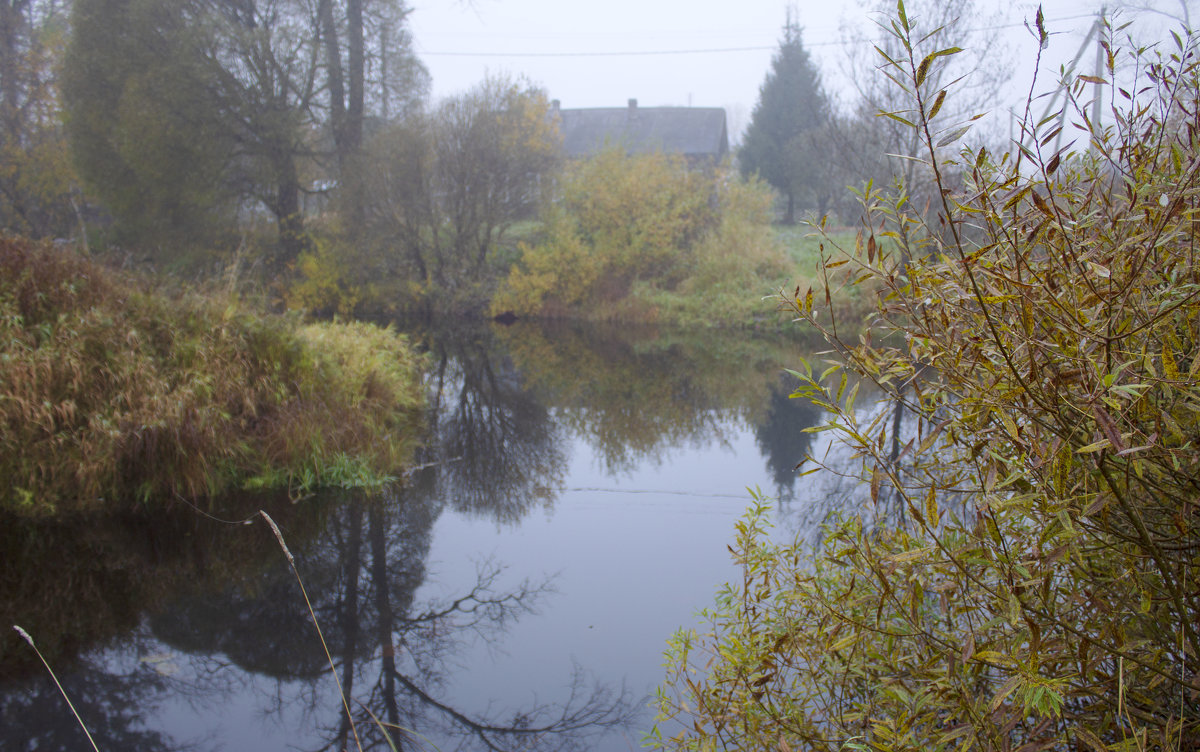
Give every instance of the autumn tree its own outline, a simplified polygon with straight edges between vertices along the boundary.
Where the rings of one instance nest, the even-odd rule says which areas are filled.
[[[786,198],[785,223],[794,224],[797,201],[808,200],[823,215],[831,193],[820,168],[820,162],[827,157],[814,137],[829,119],[830,105],[821,85],[819,72],[802,43],[800,28],[789,17],[779,49],[772,61],[772,67],[763,84],[738,156],[742,175],[758,174]]]
[[[428,88],[428,73],[412,53],[410,36],[404,26],[409,9],[403,2],[389,1],[364,4],[364,0],[345,0],[344,4],[329,0],[319,0],[317,7],[320,37],[325,58],[324,77],[328,98],[327,128],[334,146],[333,172],[339,183],[339,208],[344,217],[343,230],[350,235],[349,242],[358,242],[365,215],[364,155],[362,150],[368,117],[373,116],[385,124],[395,115],[408,116],[419,107]]]
[[[561,145],[545,92],[526,83],[490,78],[464,94],[445,101],[431,114],[415,117],[383,134],[374,142],[380,156],[372,175],[371,223],[376,233],[405,239],[401,256],[409,260],[421,279],[446,288],[480,273],[488,262],[489,253],[504,241],[505,234],[517,221],[533,217],[561,161]]]
[[[82,175],[116,217],[124,239],[143,247],[177,250],[178,245],[210,242],[222,226],[233,226],[238,208],[262,205],[278,220],[283,258],[297,253],[302,233],[297,155],[302,151],[316,86],[311,52],[303,40],[308,36],[292,6],[276,7],[269,18],[260,14],[254,4],[208,5],[190,0],[79,0],[72,13],[73,34],[64,65],[63,85],[72,145]]]
[[[724,167],[692,169],[681,155],[658,152],[631,155],[618,145],[567,166],[554,200],[540,213],[541,230],[534,241],[519,244],[519,255],[490,304],[493,315],[569,317],[596,320],[654,320],[667,310],[680,317],[688,317],[694,301],[696,318],[711,326],[710,303],[717,295],[747,302],[747,321],[762,308],[754,290],[768,292],[791,272],[792,264],[769,228],[773,193],[761,180],[737,181]],[[735,305],[728,305],[724,313],[736,320],[741,315]]]
[[[237,219],[266,210],[278,226],[277,270],[291,266],[310,242],[305,226],[303,200],[318,181],[336,180],[361,143],[368,103],[390,98],[367,90],[384,79],[380,57],[393,61],[386,84],[394,89],[401,70],[415,86],[420,72],[409,54],[403,28],[404,6],[399,3],[321,0],[313,7],[305,0],[203,2],[199,0],[79,0],[73,11],[74,33],[63,70],[71,134],[80,169],[134,239],[144,245],[161,246],[211,237],[214,229],[230,229]]]
[[[506,235],[516,222],[533,217],[560,164],[561,146],[544,92],[525,83],[491,77],[462,95],[448,99],[431,112],[416,110],[379,128],[364,139],[358,180],[362,180],[363,224],[352,234],[346,231],[334,243],[320,243],[300,258],[301,275],[290,296],[295,307],[342,312],[381,305],[478,311],[485,307],[496,278],[507,266],[496,259],[496,251],[506,245]]]
[[[527,84],[492,77],[462,96],[445,102],[432,117],[435,160],[431,193],[443,221],[431,223],[445,226],[431,249],[443,268],[456,267],[464,272],[480,268],[487,259],[487,253],[516,221],[534,216],[551,173],[561,162],[561,149],[556,125],[549,116],[549,103],[544,91]]]
[[[53,68],[61,54],[67,28],[65,12],[54,3],[40,0],[3,0],[0,4],[0,228],[35,237],[67,235],[78,229],[76,222],[79,206],[74,174],[61,124],[57,89]]]

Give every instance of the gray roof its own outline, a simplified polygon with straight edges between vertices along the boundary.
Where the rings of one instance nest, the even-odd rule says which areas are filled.
[[[557,109],[567,157],[582,157],[594,154],[608,146],[623,145],[629,153],[660,152],[683,155],[692,159],[703,158],[722,159],[728,151],[725,110],[721,108],[661,107],[640,108],[633,99],[627,107],[609,108]]]

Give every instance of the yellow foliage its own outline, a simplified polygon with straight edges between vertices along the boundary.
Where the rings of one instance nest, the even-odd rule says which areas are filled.
[[[1190,120],[1200,104],[1200,37],[1172,34],[1177,53],[1133,52],[1135,69],[1153,71],[1137,98],[1113,107],[1115,124],[1088,121],[1071,100],[1059,116],[1021,123],[1032,147],[998,157],[984,150],[945,154],[920,99],[902,113],[913,118],[934,203],[918,209],[905,185],[884,194],[869,186],[861,193],[866,253],[822,254],[824,282],[844,275],[871,293],[876,309],[866,334],[850,337],[817,288],[785,295],[790,313],[826,338],[830,353],[798,363],[796,392],[826,414],[821,430],[842,446],[813,459],[837,478],[859,481],[841,515],[827,518],[818,540],[783,540],[769,532],[768,506],[760,500],[742,521],[732,551],[743,574],[724,588],[701,628],[678,633],[670,643],[667,686],[659,693],[660,718],[678,735],[651,734],[659,748],[915,750],[1196,750],[1200,742],[1200,506],[1196,504],[1200,461],[1196,431],[1200,400],[1200,271],[1195,260],[1200,136]],[[922,42],[900,4],[891,27],[900,56],[884,67],[910,94],[935,96],[924,77],[959,49],[918,53]],[[1086,147],[1045,150],[1064,120],[1085,122]],[[875,384],[886,405],[865,408],[852,378]],[[1114,47],[1107,76],[1121,80],[1113,62],[1127,57]]]
[[[661,154],[629,155],[618,149],[610,149],[593,158],[573,165],[564,178],[560,200],[544,213],[545,237],[540,244],[521,247],[521,257],[492,303],[492,313],[511,311],[520,315],[559,314],[564,307],[586,316],[596,305],[607,309],[640,308],[630,297],[632,290],[685,290],[692,295],[703,295],[709,287],[736,279],[748,283],[751,298],[770,291],[752,289],[760,274],[775,278],[787,274],[786,256],[769,231],[771,194],[760,184],[732,181],[723,169],[692,170],[681,157]]]
[[[313,239],[313,248],[301,254],[298,260],[298,277],[284,294],[289,309],[345,315],[350,315],[363,298],[363,289],[351,276],[354,267],[331,241],[321,238]]]

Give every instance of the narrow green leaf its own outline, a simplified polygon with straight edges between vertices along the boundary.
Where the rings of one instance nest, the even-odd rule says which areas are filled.
[[[1082,727],[1076,727],[1074,730],[1077,740],[1081,741],[1088,748],[1094,752],[1108,752],[1106,745],[1090,731]]]
[[[920,64],[917,69],[915,83],[917,87],[920,87],[924,82],[927,76],[932,60],[933,60],[932,56],[927,56]]]
[[[915,128],[915,124],[908,120],[893,112],[880,111],[877,116],[881,116],[890,118],[907,126]]]
[[[1006,698],[1016,690],[1020,683],[1021,679],[1020,675],[1017,674],[1012,676],[1005,682],[1001,686],[992,700],[990,706],[990,711],[995,712],[1003,703]]]
[[[936,145],[937,149],[948,145],[960,139],[969,129],[971,125],[966,125],[960,127],[941,139],[939,141]]]
[[[1111,446],[1111,442],[1106,438],[1097,442],[1085,446],[1075,450],[1077,454],[1092,453]]]
[[[903,563],[924,558],[930,553],[931,549],[928,547],[924,547],[890,555],[884,558],[885,561],[896,563]]]
[[[940,50],[930,54],[927,59],[933,59],[944,56],[951,56],[960,52],[962,52],[962,48],[956,46]]]
[[[941,109],[946,97],[946,90],[941,90],[936,96],[932,105],[931,106],[927,115],[928,119],[933,119]]]

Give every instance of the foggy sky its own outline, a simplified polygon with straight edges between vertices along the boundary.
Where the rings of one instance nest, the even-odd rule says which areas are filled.
[[[620,107],[633,97],[643,106],[725,106],[731,117],[731,136],[747,122],[786,20],[786,0],[475,0],[471,3],[448,0],[415,0],[410,20],[417,53],[432,74],[434,99],[462,92],[482,80],[487,73],[522,76],[543,87],[565,107]],[[843,0],[801,0],[793,2],[806,46],[817,60],[830,90],[845,88],[846,49],[842,28],[846,24],[872,25],[860,4]],[[1055,34],[1043,70],[1051,70],[1075,56],[1101,4],[1087,0],[1050,0],[1043,4],[1049,30]],[[992,32],[1003,36],[1017,68],[1013,80],[1027,84],[1036,47],[1022,23],[1033,18],[1037,3],[980,0],[992,17],[983,21]],[[1179,15],[1180,0],[1148,0],[1160,9]],[[1014,84],[1007,106],[1015,106],[1024,91]],[[1149,23],[1164,23],[1162,14],[1142,13]]]

